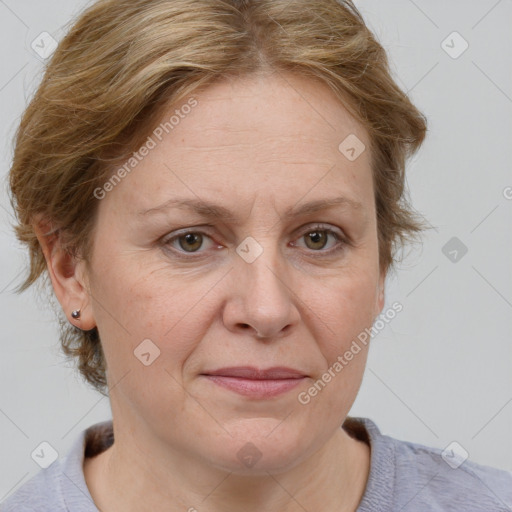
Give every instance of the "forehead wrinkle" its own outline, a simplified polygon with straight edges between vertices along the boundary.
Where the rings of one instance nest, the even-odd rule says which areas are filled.
[[[221,150],[227,148],[241,148],[252,147],[256,149],[263,149],[270,150],[283,149],[283,143],[286,149],[294,149],[302,147],[307,144],[306,148],[317,147],[337,151],[338,143],[331,141],[331,137],[321,137],[311,134],[306,134],[300,131],[294,134],[271,134],[262,136],[261,132],[255,131],[254,128],[238,129],[234,129],[231,127],[218,127],[214,128],[206,128],[197,133],[200,144],[196,144],[183,138],[177,149],[181,148],[185,149],[214,150]],[[249,132],[254,135],[253,139],[249,140],[244,136],[240,141],[225,142],[225,134],[239,134],[242,132]],[[218,140],[214,140],[208,141],[205,135],[209,131],[219,134]],[[195,138],[196,134],[189,136],[190,139]],[[256,137],[262,140],[255,140]]]
[[[189,209],[204,217],[213,218],[224,221],[236,222],[237,218],[236,214],[222,205],[198,199],[183,199],[171,198],[160,205],[150,209],[142,210],[137,212],[137,216],[144,216],[162,213],[172,208],[183,209]],[[340,207],[365,212],[362,202],[343,196],[333,198],[320,199],[306,203],[301,206],[295,205],[287,209],[280,217],[288,220],[301,215],[306,215],[327,209],[331,209],[337,206]],[[252,202],[248,216],[250,216],[255,204],[256,196]],[[272,198],[272,205],[276,213],[275,198]]]

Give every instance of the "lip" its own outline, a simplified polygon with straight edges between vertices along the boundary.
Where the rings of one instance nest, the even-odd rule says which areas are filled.
[[[304,373],[294,369],[286,367],[273,367],[266,369],[260,369],[249,366],[244,366],[242,367],[228,367],[204,372],[203,375],[215,376],[232,377],[254,380],[273,380],[301,378],[306,376]]]
[[[232,367],[219,369],[202,373],[202,375],[215,384],[244,396],[259,399],[267,399],[280,395],[289,391],[301,383],[308,376],[297,370],[285,367],[274,367],[266,369],[261,369],[245,366],[247,367]]]

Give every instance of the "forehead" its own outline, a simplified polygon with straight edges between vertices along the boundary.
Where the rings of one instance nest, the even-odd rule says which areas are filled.
[[[362,203],[374,202],[370,163],[369,140],[366,132],[325,84],[296,75],[277,73],[265,76],[253,76],[222,81],[198,91],[192,95],[195,101],[194,108],[181,109],[186,100],[163,111],[159,127],[150,135],[156,144],[125,181],[113,195],[123,199],[138,211],[172,199],[195,198],[223,200],[234,205],[268,201],[288,207],[307,195],[309,200],[321,199],[327,194],[343,195]]]
[[[201,91],[196,96],[198,104],[177,130],[182,136],[183,147],[216,149],[220,151],[239,151],[249,155],[251,151],[258,154],[260,159],[266,154],[277,154],[284,157],[287,150],[290,156],[310,157],[318,161],[326,158],[332,163],[333,156],[338,157],[340,143],[349,135],[356,135],[366,147],[370,143],[364,129],[349,113],[342,103],[327,86],[319,81],[287,73],[274,72],[270,75],[254,75],[222,81]],[[161,117],[165,123],[166,113]],[[316,142],[312,146],[307,142]]]

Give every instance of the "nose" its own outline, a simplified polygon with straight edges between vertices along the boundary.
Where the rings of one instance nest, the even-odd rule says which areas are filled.
[[[289,275],[284,267],[284,263],[279,260],[279,255],[266,248],[261,255],[252,263],[248,263],[238,256],[233,269],[230,273],[231,278],[229,296],[223,312],[223,318],[224,324],[229,330],[238,334],[250,334],[258,338],[273,339],[288,335],[299,322],[300,314],[296,304],[299,299],[290,282]]]

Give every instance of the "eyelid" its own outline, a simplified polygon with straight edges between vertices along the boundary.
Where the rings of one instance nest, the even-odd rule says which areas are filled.
[[[307,233],[317,230],[326,231],[335,234],[341,238],[343,234],[342,230],[330,224],[326,224],[317,222],[318,223],[311,223],[301,227],[297,231],[298,234],[302,233],[302,236]]]

